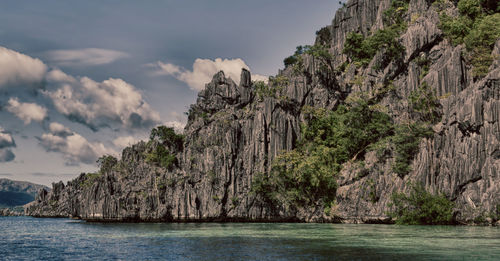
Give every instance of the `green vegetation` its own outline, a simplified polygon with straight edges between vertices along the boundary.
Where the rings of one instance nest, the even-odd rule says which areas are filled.
[[[214,195],[213,194],[212,199],[219,204],[221,203],[221,200],[219,196],[218,195]]]
[[[419,120],[422,121],[432,123],[437,123],[441,119],[439,108],[440,104],[438,98],[427,82],[423,82],[416,90],[412,92],[408,98],[410,110],[419,116]]]
[[[169,128],[164,126],[160,126],[155,128],[151,132],[150,136],[150,140],[148,143],[148,147],[152,148],[150,152],[145,154],[146,158],[145,161],[150,163],[154,163],[166,169],[171,170],[177,163],[177,159],[175,155],[175,151],[182,150],[183,147],[184,137],[183,135],[176,134],[173,128]],[[174,152],[169,151],[174,149]]]
[[[371,203],[375,203],[380,199],[377,197],[376,188],[376,184],[374,180],[373,179],[369,179],[367,182],[367,183],[369,190],[368,194],[369,200]]]
[[[275,90],[274,90],[268,85],[263,81],[258,81],[254,83],[254,87],[256,92],[257,97],[259,101],[263,101],[265,97],[274,97],[275,93]]]
[[[215,172],[216,171],[211,170],[206,173],[207,177],[208,176],[209,182],[213,188],[215,186],[219,183],[219,180]]]
[[[156,185],[158,190],[162,190],[166,189],[167,185],[167,182],[163,179],[159,178],[161,177],[156,177]]]
[[[297,46],[294,54],[284,59],[285,68],[289,66],[295,65],[301,62],[301,55],[306,54],[310,54],[316,57],[327,57],[325,56],[331,57],[327,49],[331,46],[331,40],[332,38],[330,30],[328,27],[324,27],[316,32],[316,40],[313,46],[308,45],[302,46]],[[317,52],[321,49],[321,53]]]
[[[324,27],[322,28],[316,32],[316,38],[315,45],[317,45],[330,46],[331,44],[332,37],[331,34],[329,27]]]
[[[114,157],[110,155],[103,155],[105,156],[101,156],[97,161],[98,165],[100,168],[100,173],[104,173],[110,171],[118,162],[118,160]]]
[[[417,225],[444,225],[453,223],[453,213],[454,203],[447,198],[444,194],[440,194],[434,195],[426,191],[422,185],[411,185],[411,192],[407,195],[403,193],[394,193],[391,199],[392,201],[389,206],[394,207],[394,211],[388,213],[391,217],[396,219],[396,224]]]
[[[346,38],[343,53],[349,57],[350,61],[355,63],[357,66],[364,67],[368,65],[378,51],[382,49],[384,53],[383,59],[380,64],[377,64],[376,67],[383,68],[388,65],[390,61],[400,59],[404,53],[404,47],[398,42],[398,38],[402,32],[406,30],[407,26],[404,17],[408,9],[408,1],[396,0],[392,0],[391,5],[384,13],[384,22],[385,28],[378,30],[371,35],[365,38],[362,34],[354,32],[349,33]]]
[[[418,151],[421,138],[428,138],[432,137],[433,131],[427,125],[415,123],[405,125],[400,125],[396,127],[394,136],[391,137],[391,140],[394,145],[395,159],[393,167],[392,166],[393,171],[401,177],[405,176],[411,169],[410,165],[415,155]]]
[[[386,114],[372,109],[367,100],[363,99],[356,99],[345,105],[341,105],[334,111],[328,112],[324,109],[312,110],[310,114],[312,118],[308,125],[302,127],[301,140],[296,149],[279,155],[272,164],[272,169],[268,176],[263,173],[256,176],[252,185],[252,190],[263,197],[267,201],[274,204],[279,203],[291,207],[311,205],[322,203],[325,207],[329,207],[335,196],[337,186],[336,177],[343,163],[362,157],[369,145],[391,134],[393,126],[390,117]]]
[[[233,207],[236,207],[240,204],[239,199],[237,196],[235,196],[231,198],[231,202]]]
[[[393,172],[403,178],[411,169],[410,164],[418,151],[421,139],[432,137],[433,132],[429,124],[421,121],[399,125],[394,125],[391,119],[376,102],[376,98],[369,99],[362,95],[347,97],[345,105],[340,105],[333,111],[304,107],[302,112],[310,118],[307,125],[302,125],[301,138],[296,149],[281,154],[273,161],[270,174],[263,173],[256,175],[252,185],[252,190],[263,197],[268,202],[274,204],[281,204],[291,207],[311,205],[322,203],[325,207],[329,207],[335,196],[337,186],[336,177],[341,170],[343,164],[349,161],[362,160],[367,150],[375,150],[384,155],[392,151],[394,156]],[[413,97],[413,106],[424,114],[423,118],[432,121],[437,113],[433,106],[436,101],[435,96],[428,96],[428,89],[423,89]],[[370,185],[369,200],[376,203],[377,197],[373,181]],[[427,116],[428,111],[433,113]]]
[[[430,68],[430,60],[425,56],[420,56],[416,58],[415,57],[414,62],[421,68],[421,72],[419,77],[421,81],[429,72]]]
[[[316,32],[317,37],[314,45],[298,46],[295,52],[292,56],[286,58],[284,61],[285,68],[293,65],[293,70],[296,75],[304,71],[303,55],[309,55],[314,58],[319,65],[318,74],[325,85],[329,85],[330,84],[328,80],[329,74],[334,71],[333,64],[333,57],[329,51],[329,49],[331,46],[331,41],[332,37],[329,27],[325,27]]]
[[[464,39],[470,62],[473,66],[473,75],[477,78],[481,78],[487,74],[490,66],[494,59],[491,54],[495,41],[500,38],[500,12],[492,15],[486,16],[474,23],[473,27],[469,34]]]
[[[473,67],[473,74],[476,79],[480,79],[486,75],[493,60],[491,54],[494,44],[500,37],[500,6],[498,2],[487,0],[459,0],[457,6],[459,11],[459,15],[455,17],[448,16],[444,9],[444,3],[448,0],[438,0],[435,4],[440,12],[440,28],[453,45],[458,45],[464,43],[466,48],[466,57],[468,61]]]
[[[296,64],[301,60],[301,58],[300,56],[305,53],[305,51],[311,46],[307,46],[297,46],[294,54],[284,59],[284,64],[285,68]]]
[[[263,101],[265,97],[272,97],[277,98],[277,93],[278,93],[286,87],[289,83],[289,79],[283,75],[279,75],[275,77],[269,77],[269,82],[267,85],[265,82],[261,81],[256,81],[254,84],[255,92],[259,101]]]
[[[168,127],[164,126],[159,126],[157,127],[152,129],[151,133],[150,134],[150,141],[157,141],[162,144],[171,148],[177,149],[178,150],[182,150],[183,145],[184,141],[184,135],[176,134],[173,128]]]
[[[102,174],[98,172],[99,173],[87,173],[84,180],[79,183],[80,187],[87,188],[91,187],[102,175]]]
[[[160,144],[158,144],[150,153],[146,153],[146,156],[145,161],[149,163],[153,163],[157,164],[162,167],[169,170],[172,170],[175,164],[177,164],[177,159],[175,155],[176,154],[171,154],[168,149],[164,146]]]

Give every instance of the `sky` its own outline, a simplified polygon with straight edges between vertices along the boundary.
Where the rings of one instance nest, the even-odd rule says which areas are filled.
[[[251,69],[253,79],[264,79],[282,69],[282,60],[293,53],[297,45],[313,44],[316,30],[330,24],[338,7],[338,1],[326,0],[305,1],[301,0],[250,1],[228,0],[195,1],[153,0],[144,1],[112,0],[43,0],[3,0],[0,9],[0,177],[49,185],[60,180],[67,181],[83,173],[97,170],[96,159],[105,153],[119,157],[123,148],[147,137],[152,127],[165,124],[181,131],[186,122],[185,112],[196,99],[198,93],[219,69],[238,83],[241,68]]]

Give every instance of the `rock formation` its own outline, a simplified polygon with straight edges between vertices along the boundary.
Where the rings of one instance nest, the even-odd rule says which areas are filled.
[[[219,71],[198,95],[197,102],[190,108],[183,149],[169,148],[176,156],[178,163],[170,170],[147,161],[146,156],[156,146],[142,142],[125,149],[119,162],[113,167],[94,175],[83,174],[66,184],[55,183],[51,192],[41,190],[36,200],[26,208],[26,214],[34,216],[76,217],[93,221],[294,221],[321,222],[391,222],[386,213],[390,208],[388,204],[394,192],[408,191],[408,182],[423,184],[428,191],[443,193],[455,202],[457,221],[468,223],[487,213],[498,211],[500,198],[500,39],[493,51],[494,60],[485,78],[473,79],[471,66],[464,59],[464,45],[453,46],[437,26],[440,18],[436,7],[425,0],[411,0],[404,19],[408,26],[397,40],[404,46],[405,53],[400,60],[390,62],[383,68],[378,68],[385,58],[384,53],[379,51],[367,66],[346,66],[341,70],[325,71],[320,60],[313,55],[301,54],[303,67],[299,72],[289,65],[274,78],[288,79],[268,90],[261,90],[252,82],[248,71],[242,70],[240,86]],[[379,156],[374,150],[365,154],[362,168],[354,162],[345,163],[337,180],[339,186],[336,196],[336,203],[331,215],[327,215],[322,206],[293,209],[268,204],[252,191],[252,182],[257,174],[269,172],[274,158],[283,151],[294,149],[301,135],[301,125],[308,120],[303,108],[320,108],[333,109],[351,94],[360,93],[380,94],[380,106],[385,107],[395,123],[406,123],[410,117],[408,97],[425,82],[439,98],[441,120],[434,123],[432,137],[422,139],[408,174],[401,177],[392,171],[393,155]],[[342,52],[349,32],[357,32],[367,36],[373,31],[384,28],[383,11],[390,7],[391,0],[351,0],[337,12],[333,21],[327,28],[331,35],[329,52],[332,56],[331,67],[341,69],[349,58]],[[428,72],[424,73],[418,57],[424,57],[428,64]],[[380,92],[380,87],[389,85],[392,89]],[[450,5],[449,12],[456,12],[456,7]]]
[[[38,191],[43,188],[44,189],[48,189],[48,187],[41,185],[30,183],[29,182],[15,181],[1,178],[0,181],[0,208],[13,208],[17,207],[22,206],[34,200]]]

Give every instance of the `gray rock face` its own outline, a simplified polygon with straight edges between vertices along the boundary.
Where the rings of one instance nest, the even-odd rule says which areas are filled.
[[[21,212],[9,209],[10,208],[3,208],[5,209],[0,209],[0,216],[23,216],[24,214],[21,210]]]
[[[376,70],[372,67],[382,55],[378,53],[367,68],[348,67],[344,72],[329,76],[329,81],[324,80],[319,61],[311,56],[303,55],[304,71],[297,74],[290,66],[278,74],[290,80],[281,88],[276,88],[272,95],[263,95],[252,84],[250,72],[242,70],[240,85],[225,77],[223,72],[218,72],[199,94],[196,104],[191,106],[188,123],[184,132],[186,137],[183,149],[175,152],[179,163],[177,167],[170,171],[148,162],[146,156],[152,146],[142,142],[123,150],[121,161],[115,166],[91,179],[84,174],[67,184],[56,183],[51,192],[41,191],[35,201],[26,208],[26,213],[33,216],[70,216],[90,220],[119,221],[212,221],[285,221],[377,223],[390,222],[386,214],[392,193],[409,190],[408,182],[423,184],[427,190],[444,193],[456,203],[456,216],[459,221],[468,223],[486,213],[493,213],[500,204],[500,81],[499,40],[493,52],[496,59],[491,66],[489,74],[475,83],[471,76],[471,69],[462,56],[463,46],[452,47],[437,26],[439,18],[434,9],[424,0],[411,0],[407,17],[408,29],[399,39],[407,51],[402,62],[390,64],[382,70]],[[421,141],[418,153],[412,161],[412,171],[402,178],[392,171],[393,155],[378,156],[375,152],[366,153],[363,166],[355,162],[345,164],[338,179],[337,203],[328,217],[321,206],[295,210],[269,205],[251,192],[252,181],[256,174],[268,172],[274,158],[281,152],[295,148],[300,135],[300,125],[308,120],[302,111],[306,107],[333,109],[351,93],[362,92],[373,93],[390,81],[395,87],[381,98],[380,105],[386,108],[396,124],[409,122],[408,96],[425,81],[435,92],[441,105],[442,120],[433,126],[434,136]],[[336,67],[347,60],[342,51],[347,32],[357,31],[367,35],[372,31],[383,27],[382,13],[389,6],[390,0],[351,0],[337,13],[331,25],[333,62]],[[424,76],[415,59],[424,56],[429,62],[429,72]]]

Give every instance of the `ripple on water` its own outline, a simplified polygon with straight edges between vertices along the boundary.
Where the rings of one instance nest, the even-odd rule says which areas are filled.
[[[326,260],[334,258],[338,260],[419,260],[423,259],[440,260],[500,260],[500,229],[493,227],[413,226],[320,224],[266,223],[175,223],[141,224],[113,224],[89,223],[65,219],[37,219],[26,217],[1,217],[0,222],[0,258],[7,260],[103,260],[193,260]]]

